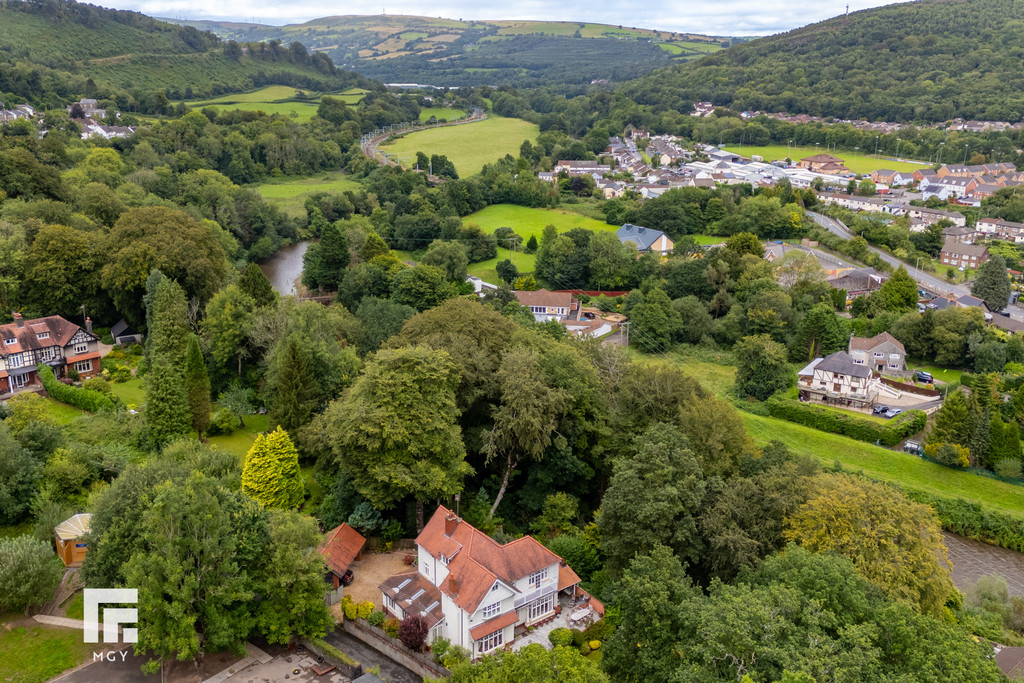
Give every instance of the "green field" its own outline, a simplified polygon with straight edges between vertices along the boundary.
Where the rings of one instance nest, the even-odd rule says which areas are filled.
[[[812,457],[826,465],[837,461],[847,470],[858,471],[873,479],[889,482],[907,488],[949,498],[959,498],[978,503],[989,509],[1024,518],[1024,488],[982,476],[961,472],[929,462],[912,455],[879,447],[843,436],[831,434],[775,418],[740,411],[740,415],[749,433],[760,446],[774,439],[783,442],[795,453]],[[727,397],[731,394],[735,373],[734,367],[706,362],[690,356],[676,356],[684,369],[717,395]]]
[[[437,117],[438,120],[444,120],[451,121],[461,118],[467,114],[464,110],[442,107],[429,107],[421,109],[419,120],[422,122],[428,121],[431,117]]]
[[[277,114],[295,119],[300,122],[308,122],[316,115],[321,93],[313,93],[288,86],[273,85],[250,93],[232,94],[217,98],[185,103],[190,107],[200,109],[209,107],[221,111],[233,110],[262,111],[269,115]],[[348,104],[355,105],[365,96],[366,90],[352,88],[340,93],[329,93],[330,96],[342,100]]]
[[[83,642],[81,630],[46,626],[23,626],[8,630],[0,626],[0,681],[15,683],[41,683],[66,670],[81,664],[89,658],[94,646]]]
[[[523,140],[535,141],[539,133],[538,125],[518,119],[499,117],[492,115],[486,119],[468,124],[433,128],[416,132],[394,140],[381,147],[382,151],[398,156],[406,166],[411,165],[418,151],[429,155],[444,154],[452,161],[461,177],[467,177],[480,171],[484,165],[510,154],[517,156]]]
[[[930,167],[924,164],[901,161],[897,162],[884,157],[865,154],[863,150],[858,151],[842,151],[828,152],[845,161],[844,165],[852,171],[858,174],[866,174],[879,169],[888,169],[898,171],[912,171]],[[756,146],[725,145],[721,148],[737,153],[747,158],[753,155],[763,156],[765,163],[790,158],[794,163],[805,157],[827,152],[819,147],[803,147],[780,145]]]
[[[340,171],[336,171],[305,178],[278,178],[253,186],[267,202],[278,207],[287,214],[293,217],[305,216],[304,202],[308,196],[319,192],[333,193],[360,189],[361,185]]]
[[[560,234],[578,226],[593,231],[615,231],[619,227],[578,214],[556,209],[531,208],[508,204],[496,204],[462,218],[464,223],[474,223],[486,232],[493,233],[497,228],[505,226],[510,227],[526,241],[532,236],[541,237],[544,229],[549,224],[554,225]]]

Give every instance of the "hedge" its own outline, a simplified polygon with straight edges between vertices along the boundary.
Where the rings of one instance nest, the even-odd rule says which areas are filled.
[[[914,490],[904,489],[903,493],[909,499],[932,506],[936,511],[943,529],[958,535],[1019,552],[1024,552],[1024,521],[1006,514],[983,509],[980,504],[963,500],[937,496]]]
[[[770,416],[807,426],[830,433],[838,434],[862,441],[881,444],[885,446],[894,446],[904,439],[923,430],[926,424],[927,416],[925,412],[920,410],[909,410],[883,423],[841,413],[824,407],[792,400],[774,397],[764,403]]]
[[[38,364],[37,371],[43,386],[49,396],[54,399],[74,406],[89,412],[100,412],[114,409],[114,405],[108,397],[99,392],[65,384],[56,379],[52,369],[44,364]]]

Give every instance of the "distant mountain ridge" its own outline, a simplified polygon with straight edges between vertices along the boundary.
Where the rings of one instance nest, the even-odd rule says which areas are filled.
[[[788,32],[747,42],[688,64],[663,69],[623,86],[619,92],[659,108],[681,108],[694,101],[707,101],[736,110],[778,111],[881,121],[944,121],[955,117],[1016,122],[1024,118],[1024,3],[1017,0],[920,0],[856,12]]]
[[[269,84],[289,85],[316,90],[339,90],[364,83],[357,75],[339,73],[325,55],[301,53],[272,45],[258,45],[245,50],[235,45],[233,49],[213,34],[190,27],[166,23],[136,12],[113,10],[67,0],[40,2],[9,1],[0,5],[0,100],[27,101],[46,108],[62,107],[68,100],[84,96],[118,99],[118,108],[130,111],[157,111],[170,100],[242,91]]]
[[[325,52],[339,66],[355,70],[364,76],[388,82],[416,82],[446,86],[499,85],[532,86],[548,84],[585,85],[594,80],[622,81],[642,75],[660,66],[667,66],[715,52],[739,39],[581,22],[497,21],[466,21],[401,15],[351,16],[324,17],[303,23],[280,26],[234,22],[166,20],[209,31],[227,40],[281,40],[285,45],[297,40],[313,51]]]

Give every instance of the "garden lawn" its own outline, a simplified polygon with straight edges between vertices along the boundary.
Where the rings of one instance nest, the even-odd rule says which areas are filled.
[[[68,404],[57,401],[49,397],[44,397],[44,406],[46,411],[53,421],[60,425],[68,425],[85,412]]]
[[[722,244],[728,239],[722,236],[702,235],[687,235],[694,239],[697,244],[702,245],[707,245]]]
[[[435,117],[439,120],[443,119],[449,121],[461,118],[467,113],[463,110],[443,107],[429,107],[421,109],[419,119],[422,123],[428,121],[431,117]]]
[[[82,642],[82,633],[78,630],[38,625],[27,627],[18,627],[8,631],[0,628],[0,680],[9,683],[41,683],[68,669],[79,665],[91,658],[94,645]]]
[[[941,368],[933,365],[923,364],[919,361],[907,359],[907,367],[912,370],[920,370],[931,373],[934,379],[946,383],[960,383],[963,371],[958,369]]]
[[[253,414],[245,418],[245,428],[238,429],[226,436],[213,436],[208,439],[209,443],[217,446],[223,450],[243,458],[252,446],[257,434],[269,430],[269,416]]]
[[[118,397],[123,404],[128,405],[140,406],[145,403],[145,390],[143,384],[143,378],[135,377],[128,381],[120,383],[112,383],[111,388],[114,395]]]
[[[347,176],[344,172],[336,171],[317,175],[312,177],[271,179],[253,187],[270,204],[275,205],[291,217],[305,217],[305,199],[315,193],[335,193],[360,189],[361,185]]]
[[[739,145],[726,145],[722,148],[741,155],[746,158],[756,155],[762,156],[765,162],[769,162],[789,158],[795,163],[802,158],[821,153],[829,153],[844,160],[844,165],[856,174],[866,174],[879,169],[888,169],[898,171],[913,171],[929,167],[924,164],[902,161],[896,161],[881,155],[877,157],[865,154],[864,150],[856,151],[840,151],[830,152],[817,146],[803,147],[780,145],[757,146]]]
[[[463,217],[463,224],[474,223],[487,233],[493,233],[498,227],[509,226],[527,242],[531,236],[536,236],[539,242],[545,228],[548,224],[554,225],[559,233],[566,232],[576,227],[581,227],[595,232],[606,231],[617,231],[618,227],[586,216],[557,209],[531,208],[508,204],[496,204]]]
[[[503,158],[507,153],[517,157],[523,140],[535,141],[540,133],[537,125],[519,119],[499,117],[492,114],[486,119],[462,125],[444,126],[418,131],[390,141],[380,148],[389,154],[397,155],[406,167],[414,166],[417,151],[429,155],[445,155],[455,166],[460,177],[466,177],[479,172],[484,165]]]

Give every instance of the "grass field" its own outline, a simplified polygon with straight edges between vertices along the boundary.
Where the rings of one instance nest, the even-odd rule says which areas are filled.
[[[416,132],[394,140],[385,145],[381,149],[402,159],[404,165],[409,165],[418,151],[429,155],[444,154],[452,161],[461,177],[466,177],[479,172],[483,166],[509,154],[517,156],[523,140],[535,141],[539,133],[538,125],[518,119],[499,117],[492,115],[486,119],[468,124],[434,128]]]
[[[903,487],[941,496],[969,500],[990,509],[1024,519],[1024,488],[985,477],[956,471],[903,452],[890,450],[859,441],[770,417],[740,411],[740,415],[749,433],[760,446],[772,440],[782,441],[795,453],[812,457],[827,465],[837,461],[846,469],[860,472],[873,479],[889,482]],[[719,396],[731,395],[735,374],[735,367],[707,362],[688,356],[677,356],[678,360],[686,371]]]
[[[419,120],[422,122],[428,121],[431,117],[437,117],[438,120],[444,119],[450,121],[463,117],[467,113],[463,110],[443,107],[429,107],[421,109]]]
[[[924,164],[891,160],[881,155],[877,157],[865,154],[863,149],[859,151],[836,151],[830,153],[839,158],[844,160],[844,165],[852,171],[858,174],[866,174],[879,169],[888,169],[898,171],[912,171],[929,167]],[[756,146],[740,145],[728,145],[723,148],[748,158],[752,155],[759,155],[763,157],[765,162],[789,158],[795,162],[804,157],[827,152],[819,147],[803,147],[780,145]]]
[[[267,431],[269,427],[269,418],[265,415],[250,415],[245,418],[245,428],[236,430],[231,435],[209,437],[209,442],[228,452],[241,457],[245,456],[259,432]]]
[[[269,180],[254,187],[268,203],[275,205],[287,214],[294,217],[305,216],[304,204],[306,197],[319,192],[333,193],[360,189],[360,185],[340,171],[302,178],[279,178]]]
[[[229,110],[262,111],[269,115],[278,114],[289,117],[301,122],[307,122],[317,114],[320,93],[313,93],[288,86],[274,85],[249,93],[231,94],[216,98],[186,103],[192,108],[199,109],[209,107],[219,110]],[[331,96],[342,100],[348,104],[355,105],[362,99],[367,91],[355,87],[339,93],[327,93]]]
[[[82,663],[91,656],[94,645],[82,642],[82,635],[79,630],[45,626],[22,626],[8,630],[0,628],[0,681],[12,683],[41,683],[64,671]]]

